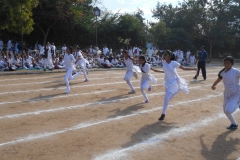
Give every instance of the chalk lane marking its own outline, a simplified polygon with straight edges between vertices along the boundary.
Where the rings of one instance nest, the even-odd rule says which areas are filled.
[[[190,133],[191,131],[196,130],[200,127],[206,126],[210,124],[213,122],[225,117],[225,114],[221,113],[219,113],[214,115],[213,114],[212,118],[207,118],[191,124],[183,127],[171,129],[171,130],[165,133],[156,134],[150,138],[145,140],[142,142],[138,143],[126,148],[117,150],[113,150],[106,152],[106,154],[101,155],[94,158],[93,160],[110,160],[115,159],[113,160],[121,159],[130,158],[130,154],[129,152],[138,150],[142,150],[147,149],[151,147],[153,147],[163,141],[170,138],[171,137],[176,137],[181,136],[186,134],[186,132]]]
[[[65,89],[67,87],[61,87],[57,88],[50,88],[30,90],[21,90],[6,92],[1,92],[0,95],[11,94],[23,93],[34,92],[44,91],[55,90]],[[118,84],[127,83],[124,81],[118,81],[120,82],[104,83],[97,84],[83,85],[76,85],[72,88],[77,88],[88,87],[97,86],[101,85],[99,86],[105,85]],[[133,80],[130,82],[138,82],[141,80]],[[193,75],[184,75],[186,76],[181,76],[184,77],[188,77]],[[157,78],[160,80],[160,79],[164,79],[162,76],[161,78]],[[210,79],[212,78],[207,78]]]
[[[0,115],[0,119],[13,118],[17,118],[30,115],[38,115],[44,113],[49,113],[53,112],[62,111],[70,109],[82,108],[90,106],[94,106],[108,103],[112,103],[119,102],[123,101],[137,98],[141,98],[142,96],[143,95],[140,95],[131,97],[124,98],[111,100],[105,101],[96,102],[88,103],[80,105],[69,106],[67,107],[54,108],[45,110],[41,110],[30,112],[21,113],[17,114],[12,114],[1,116]],[[166,93],[164,92],[157,92],[159,93],[148,94],[148,96],[156,96],[163,95]],[[191,87],[188,89],[195,89],[203,87],[201,86],[197,86],[195,87]],[[206,86],[208,86],[207,84]]]
[[[0,102],[0,105],[12,104],[19,103],[32,102],[30,103],[39,101],[44,100],[49,100],[54,99],[65,98],[78,96],[83,95],[99,94],[103,93],[116,91],[116,89],[113,90],[107,90],[101,91],[91,92],[76,94],[67,94],[59,96],[52,96],[50,95],[46,97],[45,96],[42,98],[36,98],[29,100],[24,100],[14,101],[4,102]]]
[[[137,115],[141,115],[145,113],[148,113],[156,111],[161,109],[163,107],[159,107],[148,110],[146,110],[123,116],[119,116],[115,118],[110,118],[106,120],[102,120],[97,122],[89,122],[81,123],[70,128],[53,132],[47,132],[39,134],[30,135],[26,137],[21,138],[16,140],[11,141],[2,143],[0,143],[0,147],[7,145],[11,145],[23,142],[25,142],[40,139],[49,137],[55,135],[63,133],[70,131],[78,130],[93,126],[94,126],[110,122],[120,120],[125,118],[132,117]],[[221,92],[220,94],[208,95],[202,98],[200,98],[192,100],[179,102],[173,105],[169,105],[172,107],[177,105],[184,104],[206,100],[211,98],[215,98],[223,95],[222,94]],[[77,107],[76,105],[75,108]]]
[[[55,75],[57,76],[42,76],[38,77],[24,78],[18,78],[6,79],[0,80],[0,82],[9,81],[23,80],[27,80],[30,79],[28,80],[39,79],[47,79],[59,77],[59,75]],[[114,71],[106,71],[107,74],[104,73],[105,76],[106,75],[121,74],[123,74],[127,71],[125,70],[116,70],[119,71],[123,71],[120,73],[118,73]],[[103,75],[103,74],[90,74],[90,76],[96,76]],[[217,70],[212,69],[214,70],[207,70],[207,72],[215,71]],[[178,71],[178,73],[184,73],[184,71],[180,72],[182,71]],[[64,76],[64,72],[62,72],[63,73],[62,75],[62,79]],[[55,74],[62,74],[60,73],[52,73]],[[156,68],[159,69],[163,69],[161,68]],[[94,73],[92,72],[91,72],[89,73]],[[216,74],[217,76],[217,73]]]

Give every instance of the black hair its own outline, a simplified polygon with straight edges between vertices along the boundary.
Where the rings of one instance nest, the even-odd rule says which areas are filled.
[[[72,53],[72,47],[68,46],[70,47],[66,47],[70,50],[70,53]]]
[[[128,51],[127,50],[123,50],[122,53],[127,54],[129,59],[134,60],[128,55]]]
[[[233,65],[234,65],[234,58],[232,56],[228,56],[222,60],[225,61],[223,62],[228,61]]]
[[[218,74],[218,76],[221,80],[223,77],[221,75],[222,72],[226,70],[225,69],[224,67]]]
[[[174,54],[169,50],[166,50],[165,53],[166,54],[170,56],[170,60],[175,60],[176,58]]]
[[[146,58],[144,57],[146,56],[139,56],[139,59],[144,60],[145,62],[142,66],[141,69],[142,72],[145,73],[142,69],[142,67],[144,67],[146,63]]]

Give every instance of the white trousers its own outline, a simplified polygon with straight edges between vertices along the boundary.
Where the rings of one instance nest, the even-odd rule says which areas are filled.
[[[128,71],[127,69],[126,74],[124,78],[124,79],[127,83],[131,89],[131,90],[135,90],[135,89],[130,81],[130,80],[133,75],[133,71],[129,70]]]
[[[142,77],[141,82],[141,87],[140,85],[141,92],[143,96],[145,99],[145,100],[149,100],[145,92],[145,90],[149,88],[150,84],[150,78],[149,80],[146,76],[146,78]]]
[[[167,109],[169,104],[169,102],[178,92],[178,86],[179,85],[175,84],[171,86],[170,87],[165,89],[166,91],[164,100],[164,104],[162,112],[162,114],[166,114]]]
[[[72,74],[73,68],[69,68],[71,69],[67,69],[64,79],[64,82],[65,80],[67,90],[70,90],[69,80],[73,80],[75,78],[77,78],[75,77],[79,75],[75,74],[73,77]]]
[[[224,112],[228,118],[231,122],[232,124],[237,125],[237,123],[233,116],[233,114],[237,109],[239,106],[238,107],[238,102],[240,97],[239,94],[231,95],[233,96],[229,97],[228,98],[227,93],[224,93],[224,99],[223,108]]]
[[[52,63],[50,58],[44,58],[44,68],[45,70],[47,66],[50,68],[52,68]]]

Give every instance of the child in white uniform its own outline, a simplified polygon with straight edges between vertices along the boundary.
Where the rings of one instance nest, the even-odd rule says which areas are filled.
[[[191,53],[190,60],[190,65],[193,66],[194,66],[195,60],[195,56],[192,54]]]
[[[77,76],[81,74],[81,72],[76,73],[73,77],[72,75],[72,71],[75,70],[74,64],[75,62],[75,60],[72,54],[71,55],[72,51],[72,48],[70,47],[68,47],[66,51],[68,53],[66,54],[65,54],[64,58],[64,62],[66,70],[66,74],[64,78],[64,81],[65,79],[67,89],[66,89],[65,93],[69,93],[70,89],[69,83],[69,79],[72,80]]]
[[[79,49],[79,47],[77,47],[77,56],[78,60],[77,58],[76,66],[78,66],[82,68],[82,73],[84,74],[85,80],[84,82],[88,82],[89,80],[88,81],[87,70],[87,64],[88,62],[83,56]]]
[[[131,94],[136,93],[135,89],[130,81],[130,80],[133,75],[136,79],[138,78],[136,72],[141,72],[139,68],[139,67],[133,65],[133,63],[134,59],[129,57],[129,55],[128,55],[127,51],[123,50],[125,51],[122,51],[122,54],[124,58],[124,62],[127,68],[126,74],[124,78],[124,79],[130,87],[131,89],[132,90],[128,93]]]
[[[180,91],[187,93],[189,92],[188,89],[188,85],[185,79],[180,78],[177,72],[176,68],[179,68],[183,70],[198,70],[195,68],[186,68],[182,66],[181,65],[181,64],[175,61],[174,62],[175,57],[173,53],[169,50],[166,50],[164,54],[163,69],[165,71],[161,71],[154,69],[152,69],[153,71],[158,72],[165,73],[164,82],[165,88],[165,92],[166,92],[164,100],[164,104],[161,117],[160,116],[159,120],[164,120],[167,108],[168,108],[169,101]]]
[[[216,85],[222,80],[223,80],[224,88],[224,97],[223,108],[224,112],[228,118],[231,122],[231,125],[226,128],[229,129],[237,129],[238,127],[238,125],[232,114],[236,111],[239,106],[240,93],[239,82],[240,75],[240,71],[234,68],[233,69],[234,61],[233,57],[229,56],[224,59],[224,66],[225,68],[219,72],[219,77],[214,83],[211,88],[214,90],[216,89]]]
[[[149,102],[149,100],[144,90],[148,89],[149,93],[150,92],[152,88],[151,89],[150,81],[152,81],[155,85],[157,82],[157,80],[150,72],[151,67],[150,64],[146,63],[146,60],[144,56],[140,56],[139,59],[140,68],[142,73],[141,84],[140,88],[143,96],[144,96],[145,100],[145,101],[142,102],[147,103]]]

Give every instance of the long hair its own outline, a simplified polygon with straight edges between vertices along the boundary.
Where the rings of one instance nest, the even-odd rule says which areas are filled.
[[[169,55],[170,59],[170,60],[174,60],[174,62],[176,58],[175,54],[171,53],[173,52],[169,50],[167,50],[166,49],[165,54]]]
[[[144,61],[145,61],[142,65],[142,67],[140,67],[142,72],[145,73],[142,68],[143,67],[144,67],[146,63],[146,59],[145,56],[141,56],[138,58]]]

